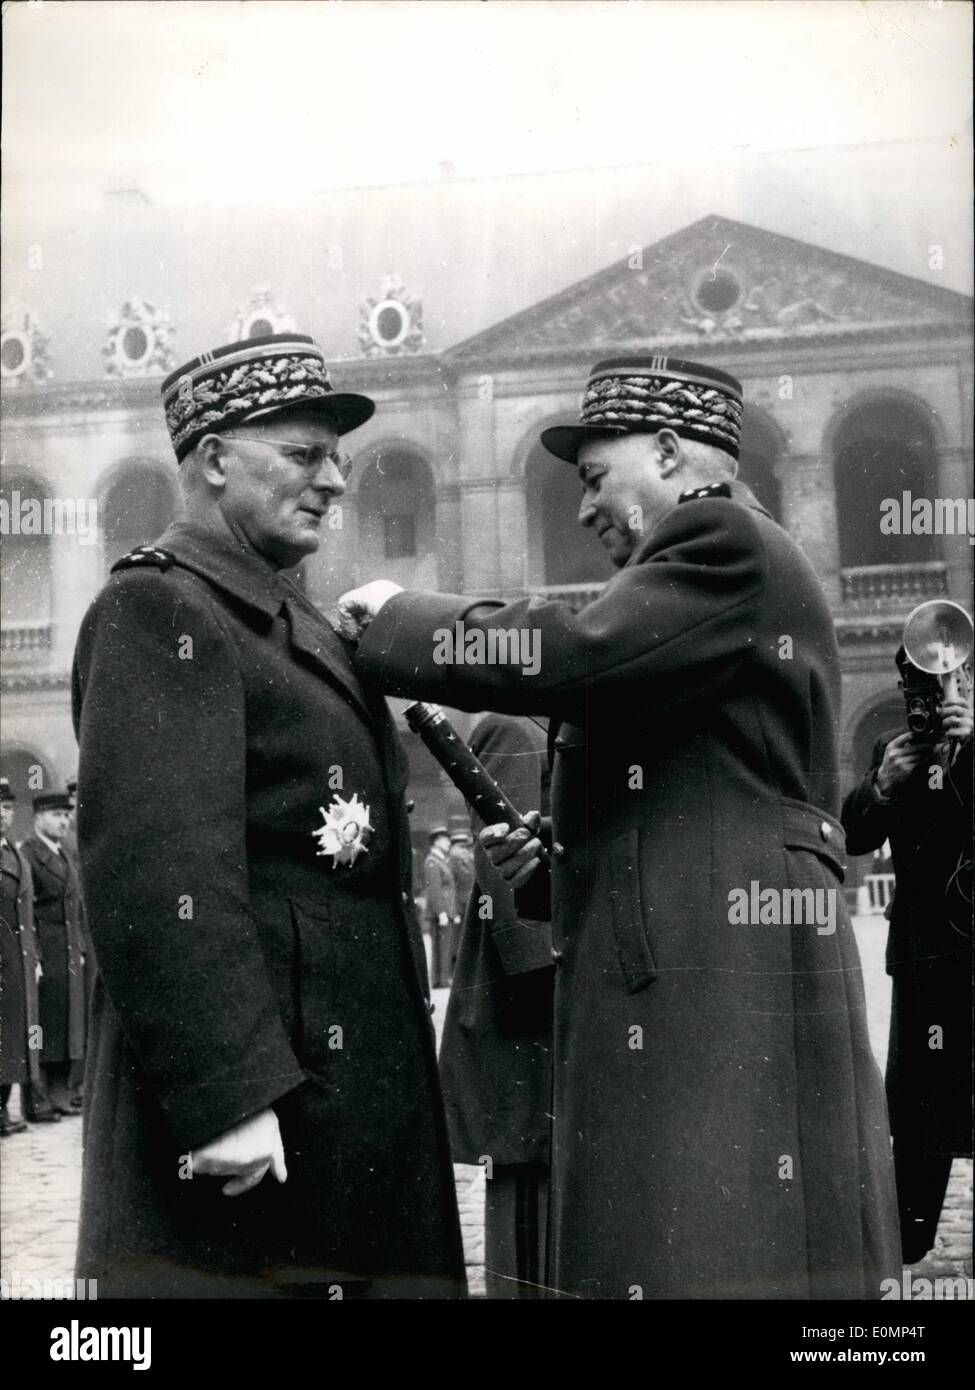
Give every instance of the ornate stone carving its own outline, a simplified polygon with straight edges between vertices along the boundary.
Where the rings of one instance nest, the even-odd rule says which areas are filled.
[[[841,255],[728,219],[708,217],[468,341],[457,350],[458,356],[551,349],[614,348],[620,344],[644,344],[648,348],[815,338],[882,328],[911,330],[929,324],[966,324],[972,315],[969,298]]]
[[[134,378],[163,376],[175,366],[173,347],[174,330],[167,313],[139,298],[133,298],[125,303],[115,318],[110,321],[107,340],[102,349],[105,374],[110,377]]]
[[[295,319],[281,308],[268,287],[257,287],[246,304],[238,308],[236,316],[229,330],[229,341],[234,342],[281,333],[296,331]]]
[[[0,322],[0,374],[6,387],[20,387],[46,382],[53,376],[49,362],[49,340],[41,330],[36,316],[28,309],[12,306],[3,312]]]
[[[400,277],[394,274],[384,278],[378,295],[364,300],[360,303],[360,315],[357,333],[362,355],[366,357],[382,357],[419,353],[425,345],[422,318],[422,301],[418,296],[408,293]]]

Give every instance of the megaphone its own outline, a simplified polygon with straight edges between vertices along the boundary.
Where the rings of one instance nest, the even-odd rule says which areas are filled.
[[[903,646],[908,660],[921,671],[940,679],[943,700],[954,700],[960,697],[959,672],[969,659],[975,645],[975,631],[971,617],[960,605],[949,600],[935,599],[920,604],[908,615],[903,632]]]

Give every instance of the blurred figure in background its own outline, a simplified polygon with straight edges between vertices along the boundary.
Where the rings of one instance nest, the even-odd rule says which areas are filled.
[[[80,922],[80,891],[78,875],[63,842],[70,824],[71,800],[67,792],[45,792],[34,797],[34,832],[19,846],[30,868],[34,891],[34,918],[43,969],[39,994],[43,1042],[39,1082],[32,1090],[32,1103],[26,1119],[40,1119],[49,1109],[62,1116],[81,1116],[80,1101],[72,1084],[85,1057],[85,1020],[84,953]]]
[[[451,927],[449,947],[449,971],[452,979],[455,971],[465,912],[475,883],[475,871],[472,838],[468,825],[456,822],[451,820],[449,860],[455,887],[455,910]]]
[[[450,981],[450,939],[457,910],[456,888],[450,862],[450,838],[446,824],[438,824],[429,831],[430,847],[424,862],[424,877],[426,902],[424,927],[430,936],[432,952],[431,985],[435,988],[449,987]]]
[[[68,828],[62,841],[62,848],[72,864],[78,883],[79,892],[78,903],[79,925],[83,955],[84,995],[86,1016],[91,999],[95,975],[95,963],[93,947],[89,933],[82,886],[77,836],[78,782],[76,777],[67,780],[66,789],[70,803]],[[70,1079],[71,1101],[81,1108],[83,1098],[84,1060],[73,1063]]]
[[[554,972],[550,923],[520,920],[512,890],[478,844],[473,851],[476,878],[467,905],[439,1057],[454,1161],[486,1166],[485,1275],[488,1298],[538,1297],[544,1283],[552,1088],[552,1019]],[[469,745],[519,810],[549,812],[549,774],[544,723],[527,718],[488,714],[475,726]]]
[[[31,1110],[32,1087],[40,1081],[39,1052],[35,1031],[39,1022],[38,984],[40,966],[33,916],[33,885],[29,866],[24,856],[8,838],[14,815],[15,797],[8,779],[0,777],[0,1026],[0,1138],[22,1132],[28,1127],[23,1119],[13,1119],[7,1111],[13,1085],[21,1085],[21,1106],[24,1116]]]

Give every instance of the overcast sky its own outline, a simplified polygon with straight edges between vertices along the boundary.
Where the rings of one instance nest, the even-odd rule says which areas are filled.
[[[966,145],[971,133],[970,5],[952,0],[752,0],[576,1],[308,0],[307,4],[252,0],[167,0],[147,2],[25,0],[4,7],[3,131],[7,193],[67,209],[97,205],[107,184],[138,182],[159,203],[237,203],[299,197],[328,187],[426,180],[448,159],[461,177],[716,156],[720,150],[754,151],[925,139]]]

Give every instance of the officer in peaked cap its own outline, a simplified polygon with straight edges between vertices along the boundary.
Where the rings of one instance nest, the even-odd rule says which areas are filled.
[[[84,977],[85,953],[81,917],[80,889],[77,868],[64,843],[70,822],[71,798],[67,791],[49,790],[33,796],[34,828],[19,848],[30,869],[34,895],[33,914],[43,971],[39,989],[39,1009],[42,1037],[39,1080],[31,1089],[28,1117],[41,1122],[50,1112],[66,1118],[81,1115],[77,1088],[85,1056],[86,1004]]]
[[[100,1295],[336,1297],[451,1297],[465,1291],[463,1253],[435,1056],[422,943],[412,910],[410,836],[403,795],[409,768],[384,701],[361,687],[342,640],[285,574],[319,547],[328,508],[339,505],[351,465],[340,441],[374,414],[368,397],[335,390],[321,350],[308,337],[288,334],[239,342],[202,355],[165,379],[162,399],[181,474],[186,515],[153,544],[122,558],[83,621],[74,665],[74,717],[80,745],[79,851],[98,974],[94,988],[78,1274],[97,1279]]]
[[[2,990],[2,1045],[0,1049],[0,1136],[6,1137],[25,1131],[27,1115],[38,1119],[36,1089],[41,1081],[39,1048],[30,1044],[38,1039],[39,1011],[38,987],[40,956],[33,918],[33,883],[29,865],[23,853],[9,837],[13,819],[16,796],[7,777],[0,777],[0,986]],[[7,1111],[13,1085],[21,1085],[21,1107],[24,1119],[13,1118]],[[60,1122],[60,1117],[49,1107],[39,1115],[49,1122]]]
[[[742,386],[724,370],[667,356],[626,356],[602,361],[591,371],[578,423],[544,431],[545,447],[574,467],[582,489],[578,522],[596,531],[619,572],[581,612],[533,598],[506,604],[448,595],[404,593],[381,581],[340,599],[347,621],[361,625],[357,669],[381,690],[461,708],[549,715],[553,764],[550,875],[525,831],[484,830],[481,837],[504,874],[522,891],[519,914],[536,921],[551,910],[555,988],[553,1135],[547,1284],[569,1296],[666,1298],[879,1299],[882,1278],[900,1276],[899,1243],[884,1094],[869,1044],[858,955],[844,900],[837,747],[841,673],[832,618],[818,579],[801,551],[736,478],[742,408]],[[458,622],[474,629],[536,630],[542,664],[438,665],[433,632]],[[806,920],[793,920],[791,889],[806,906]],[[752,909],[753,892],[772,908]]]

